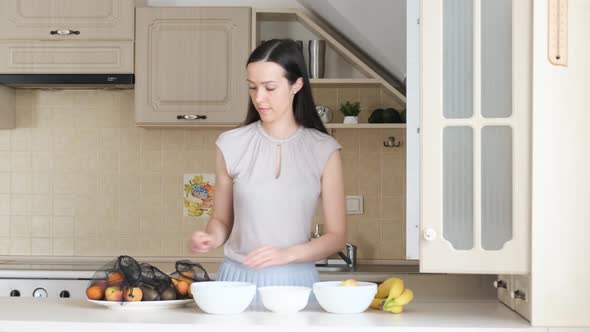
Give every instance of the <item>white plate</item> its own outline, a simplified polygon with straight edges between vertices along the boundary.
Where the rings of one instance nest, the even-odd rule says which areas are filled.
[[[109,301],[99,300],[94,300],[86,299],[90,302],[98,305],[107,307],[111,309],[152,309],[171,308],[175,308],[184,306],[190,303],[194,303],[193,299],[174,300],[162,301],[150,301],[128,302]]]

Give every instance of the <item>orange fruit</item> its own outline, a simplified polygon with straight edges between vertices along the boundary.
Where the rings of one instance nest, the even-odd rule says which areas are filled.
[[[194,276],[193,272],[189,271],[185,271],[187,272],[180,272],[178,276],[178,280],[187,281],[185,282],[192,283],[193,281],[193,279],[192,279]]]
[[[178,281],[175,285],[177,290],[179,294],[184,296],[185,295],[189,292],[189,284],[185,281]]]
[[[143,293],[140,287],[134,287],[132,288],[126,288],[124,292],[124,300],[130,302],[142,301]]]
[[[88,299],[95,300],[102,300],[104,296],[104,289],[100,287],[102,286],[96,285],[87,288],[86,293]]]
[[[124,280],[124,275],[120,272],[116,271],[110,273],[107,278],[107,281],[109,285],[120,285]]]

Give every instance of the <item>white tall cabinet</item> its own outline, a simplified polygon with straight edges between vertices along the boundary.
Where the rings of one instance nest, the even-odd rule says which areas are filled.
[[[539,326],[590,326],[590,264],[586,261],[590,251],[590,168],[590,112],[588,106],[590,87],[590,1],[584,0],[560,1],[567,4],[567,20],[561,22],[567,29],[567,66],[555,65],[548,61],[551,48],[558,45],[548,43],[548,0],[534,0],[533,110],[532,189],[532,324]]]
[[[421,25],[421,215],[420,268],[423,272],[489,273],[527,273],[530,269],[530,146],[531,109],[530,105],[531,63],[531,2],[522,0],[439,0],[422,2]]]
[[[590,87],[590,0],[438,0],[421,2],[421,84],[420,89],[421,115],[421,272],[508,273],[499,278],[508,281],[506,289],[499,289],[499,297],[512,308],[528,318],[533,326],[560,327],[590,327],[590,266],[586,261],[590,248],[590,154],[590,113],[587,106]],[[559,61],[550,61],[556,54],[561,55]],[[549,9],[560,7],[558,14]],[[559,32],[559,40],[550,35]]]

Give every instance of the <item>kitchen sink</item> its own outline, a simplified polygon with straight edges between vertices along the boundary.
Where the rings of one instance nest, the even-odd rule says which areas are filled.
[[[412,263],[408,263],[399,265],[379,265],[367,264],[359,266],[353,271],[348,265],[339,263],[320,264],[316,264],[317,270],[321,273],[340,273],[338,272],[349,273],[355,272],[362,273],[419,273],[419,267],[418,263]]]
[[[330,265],[326,266],[318,265],[316,267],[319,272],[351,272],[351,269],[346,265]]]

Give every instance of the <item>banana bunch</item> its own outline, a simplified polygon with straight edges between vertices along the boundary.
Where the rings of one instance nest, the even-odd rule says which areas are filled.
[[[410,302],[413,298],[413,293],[411,289],[407,288],[405,289],[403,279],[393,277],[386,280],[378,286],[378,291],[370,306],[371,308],[385,311],[393,313],[401,313],[403,310],[403,306]]]

